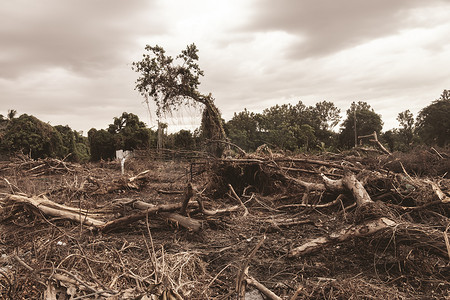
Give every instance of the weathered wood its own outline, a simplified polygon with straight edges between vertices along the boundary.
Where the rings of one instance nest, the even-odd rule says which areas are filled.
[[[353,174],[346,174],[342,180],[343,185],[349,190],[351,191],[355,199],[358,206],[362,206],[368,203],[372,203],[373,202],[361,182],[357,180],[356,176]]]
[[[29,205],[37,209],[47,216],[58,217],[69,220],[71,220],[84,225],[97,227],[102,225],[105,223],[103,221],[95,219],[91,217],[86,213],[81,211],[76,212],[76,209],[74,208],[67,207],[54,203],[53,204],[56,208],[48,206],[50,201],[49,199],[32,198],[16,195],[8,195],[6,199],[7,200]]]
[[[391,228],[397,225],[397,223],[390,219],[383,217],[378,219],[367,222],[363,224],[348,227],[336,233],[333,233],[328,236],[325,236],[314,239],[300,246],[293,249],[289,252],[289,257],[298,257],[317,251],[322,248],[330,244],[338,242],[342,242],[351,238],[364,236],[373,234],[377,232],[382,230]]]
[[[358,139],[367,138],[367,137],[371,137],[374,139],[370,139],[370,141],[375,143],[381,151],[385,153],[385,154],[392,155],[381,143],[382,142],[379,142],[376,131],[375,130],[372,134],[363,136],[358,136]]]
[[[269,289],[254,278],[250,276],[249,275],[246,279],[247,284],[253,285],[255,287],[263,294],[269,299],[274,300],[282,300],[282,299]]]

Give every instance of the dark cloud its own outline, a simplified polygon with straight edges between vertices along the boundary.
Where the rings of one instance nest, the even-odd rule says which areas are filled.
[[[0,27],[0,66],[0,77],[13,78],[37,69],[57,66],[65,68],[75,72],[84,72],[88,73],[109,68],[114,64],[123,59],[121,51],[133,43],[138,35],[141,35],[164,31],[157,21],[157,15],[144,15],[141,11],[148,11],[153,2],[144,0],[122,1],[93,0],[87,1],[60,1],[56,0],[28,1],[18,0],[18,1],[3,3],[0,12],[2,23]]]
[[[270,0],[259,1],[253,17],[244,28],[253,31],[285,31],[297,37],[298,41],[290,47],[288,55],[300,58],[315,57],[325,55],[364,43],[373,39],[397,33],[407,26],[414,25],[417,21],[410,18],[411,10],[421,6],[426,7],[435,5],[444,2],[439,0],[422,1],[418,0],[382,0],[372,1],[350,0],[333,1],[327,0],[280,0],[275,2]]]

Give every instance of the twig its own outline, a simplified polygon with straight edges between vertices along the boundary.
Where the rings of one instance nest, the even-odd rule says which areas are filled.
[[[250,261],[264,242],[267,236],[263,236],[263,237],[255,246],[249,254],[243,263],[239,271],[236,282],[236,291],[238,295],[238,299],[243,299],[244,294],[245,292],[245,288],[242,283],[243,283],[245,277],[248,270],[248,265]]]
[[[254,278],[250,276],[249,275],[246,279],[246,282],[249,284],[254,286],[267,297],[270,299],[275,300],[282,300],[282,299],[266,287],[259,282]]]
[[[150,229],[148,214],[146,216],[146,224],[147,230],[150,240],[152,251],[152,253],[149,253],[150,256],[152,260],[153,265],[155,272],[155,282],[158,282],[158,278],[157,269],[158,271],[156,254],[155,250],[152,235]],[[148,250],[148,247],[146,239],[144,239],[144,241]]]
[[[446,228],[446,229],[443,234],[444,236],[444,238],[446,246],[448,253],[449,259],[450,261],[450,244],[448,236],[448,231],[450,227],[450,223]]]
[[[439,159],[444,159],[442,155],[433,147],[431,147],[431,151],[432,150],[441,158]]]
[[[15,254],[13,257],[18,263],[27,269],[32,272],[34,271],[34,269],[23,261],[19,256]]]
[[[228,184],[229,187],[232,194],[236,200],[238,200],[241,206],[243,207],[244,211],[244,215],[243,215],[244,217],[248,215],[249,213],[248,209],[246,207],[240,198],[236,193],[234,189],[231,184]]]
[[[289,299],[292,300],[296,300],[301,291],[302,291],[303,287],[302,285],[299,285],[293,296]]]
[[[5,279],[7,282],[9,286],[7,294],[10,299],[12,299],[11,290],[12,292],[12,284],[8,276],[7,275],[7,274],[0,270],[0,275],[2,275]]]

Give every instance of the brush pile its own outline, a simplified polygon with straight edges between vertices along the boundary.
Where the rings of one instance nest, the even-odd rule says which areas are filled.
[[[125,163],[126,175],[121,175],[119,162],[80,165],[49,159],[35,161],[23,157],[0,164],[0,294],[2,298],[63,299],[378,299],[444,299],[450,297],[450,180],[445,170],[428,172],[425,167],[417,175],[410,166],[415,166],[413,157],[390,155],[359,154],[288,157],[269,153],[224,160],[166,161],[150,160],[140,157]],[[449,165],[449,152],[429,152],[432,161],[441,166]]]

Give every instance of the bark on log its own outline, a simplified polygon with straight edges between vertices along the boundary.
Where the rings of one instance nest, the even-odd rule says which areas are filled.
[[[353,174],[346,174],[342,180],[343,185],[349,190],[351,191],[356,201],[357,205],[361,207],[362,206],[366,204],[371,203],[373,202],[361,182],[357,180],[356,176]]]
[[[92,218],[88,214],[81,211],[76,212],[76,209],[66,207],[52,203],[59,208],[55,208],[47,206],[51,200],[45,199],[32,198],[16,195],[8,195],[6,200],[12,201],[29,205],[37,209],[47,216],[59,217],[65,219],[71,220],[84,225],[96,227],[103,225],[104,223],[103,221]]]
[[[352,226],[342,230],[337,233],[333,233],[328,236],[322,237],[317,238],[306,243],[299,247],[292,249],[289,254],[290,257],[297,257],[317,251],[322,248],[332,243],[338,242],[342,242],[351,238],[364,236],[373,234],[381,230],[388,229],[393,227],[397,225],[397,223],[387,218],[383,217],[378,219],[370,221],[360,225]]]

